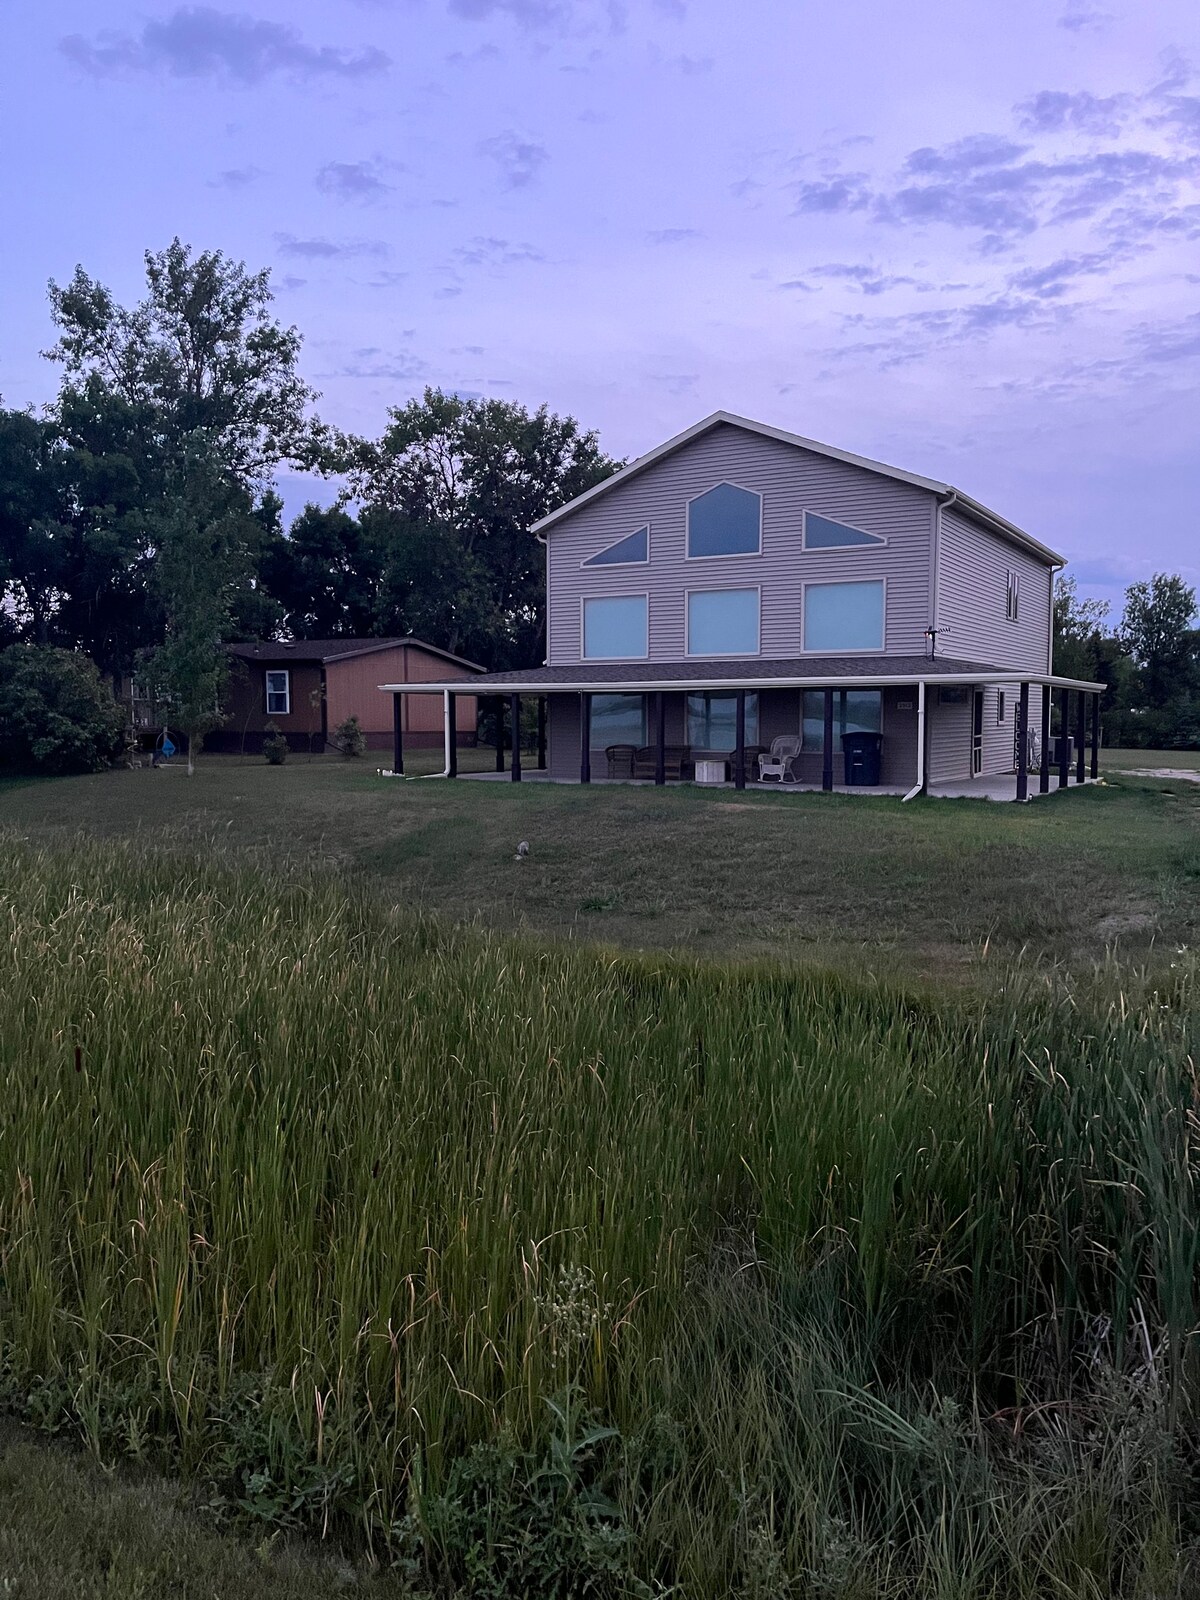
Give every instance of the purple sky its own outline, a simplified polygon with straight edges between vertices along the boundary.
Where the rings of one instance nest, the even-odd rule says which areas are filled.
[[[0,272],[0,393],[8,406],[45,402],[55,387],[44,286],[82,264],[128,300],[141,292],[141,251],[181,237],[272,269],[280,315],[305,334],[303,365],[329,421],[367,433],[426,383],[573,412],[614,454],[636,454],[720,406],[959,485],[1067,554],[1084,590],[1117,602],[1125,585],[1159,567],[1200,582],[1200,78],[1200,14],[1194,0],[670,0],[252,0],[252,11],[149,0],[59,0],[7,16],[0,70],[0,125],[8,155]],[[284,485],[292,513],[310,489],[294,479]]]

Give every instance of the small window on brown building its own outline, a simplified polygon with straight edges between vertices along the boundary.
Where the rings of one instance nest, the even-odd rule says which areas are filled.
[[[290,674],[288,670],[278,670],[265,672],[265,689],[266,709],[268,716],[285,715],[290,714]]]

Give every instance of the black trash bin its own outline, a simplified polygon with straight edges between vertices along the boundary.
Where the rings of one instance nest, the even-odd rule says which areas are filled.
[[[874,732],[853,732],[842,735],[844,758],[844,781],[847,786],[875,786],[880,783],[881,765],[881,734]]]

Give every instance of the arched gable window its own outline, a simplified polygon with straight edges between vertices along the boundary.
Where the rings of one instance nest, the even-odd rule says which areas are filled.
[[[726,482],[719,484],[688,502],[687,513],[687,555],[689,559],[760,553],[762,501],[759,494]]]

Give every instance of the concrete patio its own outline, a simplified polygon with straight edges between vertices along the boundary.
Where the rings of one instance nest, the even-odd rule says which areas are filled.
[[[1016,802],[1016,773],[1006,773],[943,781],[929,785],[927,793],[930,798],[985,800],[1003,802]],[[821,784],[761,782],[748,780],[744,792],[794,794],[823,792]],[[909,789],[903,784],[872,786],[850,786],[835,783],[831,792],[855,796],[902,797]],[[510,772],[459,773],[458,781],[481,782],[511,782]],[[605,785],[655,788],[653,779],[613,779],[597,776],[592,779],[593,786]],[[572,784],[573,780],[552,778],[547,771],[525,767],[522,771],[522,782]],[[687,779],[687,787],[735,791],[737,786],[730,780],[722,784],[699,784]],[[1030,773],[1028,799],[1044,798],[1038,786],[1038,774]],[[1049,795],[1058,792],[1059,780],[1056,768],[1051,773]],[[1074,788],[1080,785],[1073,769],[1069,775],[1068,786]],[[1099,781],[1086,776],[1082,781],[1083,786]],[[679,787],[679,783],[671,782],[669,787]]]

